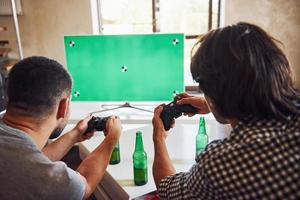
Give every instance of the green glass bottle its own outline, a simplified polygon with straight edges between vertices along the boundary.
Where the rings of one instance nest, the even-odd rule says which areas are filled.
[[[137,134],[136,135],[135,150],[133,154],[133,160],[134,178],[134,183],[139,186],[141,185],[145,185],[148,181],[147,161],[147,155],[145,151],[144,150],[142,137],[142,133],[143,132],[139,131],[135,133]]]
[[[208,143],[208,135],[206,133],[205,121],[204,117],[200,117],[199,124],[199,128],[198,133],[196,137],[196,156],[198,156],[199,155],[201,151],[203,151]]]
[[[120,163],[120,150],[119,141],[114,148],[110,159],[109,164],[113,165],[116,164]]]

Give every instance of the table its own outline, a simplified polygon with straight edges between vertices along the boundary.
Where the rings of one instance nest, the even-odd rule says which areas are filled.
[[[107,169],[108,173],[113,177],[128,195],[130,199],[134,198],[155,190],[156,189],[152,174],[152,166],[154,153],[154,149],[152,139],[152,126],[151,122],[153,114],[125,108],[119,110],[101,114],[101,116],[106,116],[112,114],[116,114],[120,116],[123,125],[123,130],[120,139],[120,144],[121,162],[116,165],[109,165]],[[169,154],[177,172],[182,171],[187,171],[195,162],[195,140],[198,129],[198,125],[199,115],[191,118],[183,117],[177,119],[175,128],[170,130],[166,141],[167,143]],[[148,183],[143,186],[135,186],[133,180],[133,168],[132,155],[134,151],[135,141],[135,134],[138,130],[142,131],[144,147],[148,157]],[[228,125],[222,125],[215,121],[214,117],[210,114],[208,115],[204,115],[206,120],[206,129],[210,140],[218,139],[226,137],[229,133],[231,129]],[[97,132],[94,137],[79,144],[80,148],[80,156],[83,159],[99,145],[104,138],[103,133]],[[89,112],[94,111],[85,103],[83,104],[71,105],[71,109],[75,110],[75,112],[71,113],[71,119],[67,129],[70,129],[75,123]],[[97,103],[93,110],[99,105]]]

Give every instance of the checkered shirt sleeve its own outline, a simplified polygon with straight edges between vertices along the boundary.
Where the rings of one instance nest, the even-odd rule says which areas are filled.
[[[275,120],[257,120],[253,119],[241,122],[235,127],[228,138],[209,144],[205,150],[197,157],[196,162],[188,172],[182,172],[165,178],[161,181],[158,189],[161,199],[203,199],[207,200],[214,199],[228,199],[232,200],[237,199],[279,199],[300,200],[300,115],[298,114],[291,116],[287,122]]]
[[[199,157],[196,160],[198,163],[193,166],[189,171],[184,173],[182,172],[175,175],[167,177],[160,182],[159,189],[160,198],[165,199],[193,199],[196,195],[200,199],[212,199],[215,194],[213,189],[209,185],[208,180],[206,177],[205,167],[201,167]],[[212,148],[221,142],[221,140],[215,140],[206,147],[205,152]],[[204,153],[203,151],[200,155]]]

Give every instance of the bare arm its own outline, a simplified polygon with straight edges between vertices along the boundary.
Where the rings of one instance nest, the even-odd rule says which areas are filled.
[[[154,144],[155,152],[153,166],[153,175],[156,186],[158,188],[161,180],[166,177],[169,176],[176,174],[176,171],[169,156],[165,142],[166,141],[160,140],[158,140],[154,142]]]
[[[84,195],[84,199],[88,198],[91,195],[102,178],[108,165],[112,152],[119,139],[121,132],[121,124],[120,119],[115,117],[111,117],[108,121],[106,131],[107,129],[107,136],[99,146],[83,160],[77,170],[86,180],[87,184],[86,186],[86,190]]]
[[[153,125],[153,135],[154,147],[154,151],[153,174],[154,179],[157,189],[159,186],[159,184],[162,179],[168,176],[173,175],[177,172],[176,171],[169,156],[166,145],[165,140],[167,136],[167,134],[165,130],[164,129],[162,122],[160,118],[160,114],[162,110],[162,106],[158,106],[155,110],[154,116],[152,121]]]
[[[75,138],[72,134],[68,133],[67,133],[56,140],[46,145],[42,150],[42,151],[50,160],[55,161],[61,160],[76,142]]]
[[[167,136],[167,133],[164,128],[160,116],[162,110],[162,106],[160,106],[155,109],[154,116],[152,121],[153,125],[153,134],[154,148],[155,152],[154,154],[153,171],[153,175],[155,183],[158,189],[161,180],[168,176],[176,174],[176,171],[169,156],[166,145],[165,140]],[[209,108],[206,101],[204,97],[198,97],[192,96],[187,93],[182,93],[177,96],[178,101],[176,102],[180,105],[185,104],[189,104],[197,108],[199,114],[206,114],[210,112]],[[189,116],[193,116],[195,114],[187,113],[185,114]]]
[[[71,148],[75,143],[83,141],[92,137],[94,133],[89,133],[85,135],[84,134],[85,131],[87,127],[87,123],[91,118],[91,116],[89,116],[84,119],[78,122],[76,126],[70,131],[49,144],[46,145],[42,150],[42,151],[50,160],[55,161],[61,160]]]

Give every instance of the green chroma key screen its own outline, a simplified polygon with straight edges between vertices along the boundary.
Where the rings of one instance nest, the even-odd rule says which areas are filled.
[[[73,78],[72,101],[167,101],[171,100],[174,92],[182,92],[184,88],[184,34],[141,34],[139,35],[99,35],[77,36],[65,36],[64,40],[66,55],[67,67]]]

